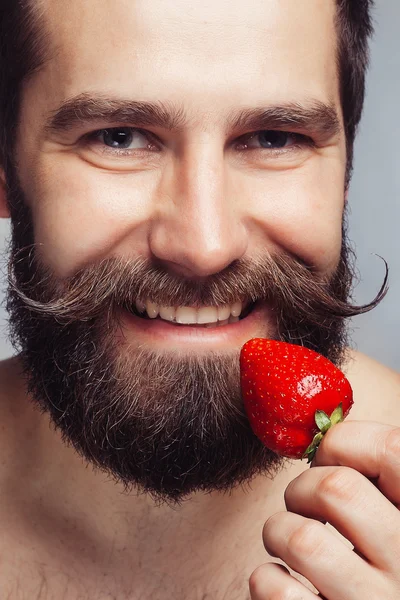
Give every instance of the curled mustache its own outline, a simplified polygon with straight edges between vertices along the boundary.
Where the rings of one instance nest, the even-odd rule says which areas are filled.
[[[221,272],[202,280],[184,279],[143,258],[131,260],[120,258],[108,258],[82,269],[66,280],[60,280],[38,262],[32,247],[28,254],[26,246],[15,254],[9,264],[9,283],[11,295],[15,295],[23,302],[25,309],[43,318],[51,318],[62,324],[89,320],[122,306],[133,307],[137,300],[144,302],[149,299],[158,304],[166,306],[190,305],[196,307],[230,304],[242,298],[252,302],[263,300],[279,314],[290,315],[290,320],[300,322],[304,319],[328,330],[333,321],[362,314],[371,310],[381,302],[388,290],[388,267],[385,260],[386,271],[383,283],[373,302],[360,306],[352,305],[348,300],[353,274],[342,256],[334,275],[329,278],[318,275],[309,267],[287,254],[259,255],[251,259],[238,259]],[[20,284],[14,270],[20,268],[20,260],[29,260],[32,276],[28,282]],[[25,257],[20,258],[18,252]]]

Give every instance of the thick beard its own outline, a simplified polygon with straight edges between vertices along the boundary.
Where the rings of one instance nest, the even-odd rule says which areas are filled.
[[[345,318],[368,310],[378,303],[380,297],[366,307],[353,307],[348,302],[352,277],[345,234],[338,268],[328,281],[322,281],[305,265],[289,256],[263,257],[254,262],[239,261],[201,286],[169,276],[161,267],[139,261],[130,263],[109,260],[83,270],[66,282],[60,281],[42,265],[36,253],[32,217],[16,175],[8,178],[13,229],[7,306],[10,316],[11,341],[19,352],[29,394],[60,432],[65,443],[70,444],[91,464],[122,484],[126,492],[147,493],[158,504],[179,505],[196,492],[227,492],[251,482],[258,475],[273,477],[284,465],[283,459],[262,445],[251,431],[240,395],[238,349],[228,354],[211,353],[201,357],[185,357],[138,347],[121,348],[118,314],[121,304],[132,303],[137,296],[151,297],[163,304],[213,303],[230,302],[239,296],[238,290],[246,290],[252,298],[265,299],[276,316],[277,338],[312,348],[339,365],[343,362],[347,340]]]

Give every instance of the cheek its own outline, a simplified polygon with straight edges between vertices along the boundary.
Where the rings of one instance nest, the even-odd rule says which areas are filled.
[[[25,190],[29,190],[28,197],[34,215],[35,237],[43,263],[49,266],[58,277],[67,277],[82,267],[110,256],[147,256],[149,252],[148,237],[159,194],[160,178],[153,170],[122,174],[90,167],[75,157],[63,157],[61,169],[58,158],[49,157],[33,169],[34,177],[26,176],[22,182]],[[322,273],[333,270],[339,258],[341,246],[341,234],[344,198],[344,162],[336,157],[324,159],[312,160],[295,169],[283,171],[264,171],[246,175],[242,172],[230,179],[233,186],[226,186],[226,194],[234,196],[239,216],[248,223],[250,249],[257,251],[267,241],[315,266]]]
[[[320,273],[326,273],[334,269],[339,259],[341,247],[344,200],[344,176],[343,163],[339,161],[329,164],[320,160],[320,168],[315,168],[316,165],[306,165],[294,170],[267,174],[260,187],[259,180],[253,188],[254,192],[252,196],[253,218],[264,231],[273,244],[304,260],[308,264],[313,264]]]
[[[62,169],[47,167],[46,172],[35,179],[41,183],[28,195],[32,198],[35,232],[35,240],[40,246],[41,260],[47,265],[60,277],[67,277],[79,268],[115,254],[145,254],[146,228],[149,217],[149,199],[153,195],[154,178],[148,177],[146,173],[128,174],[124,176],[90,168],[79,169],[75,161],[70,161],[70,165],[64,165]]]

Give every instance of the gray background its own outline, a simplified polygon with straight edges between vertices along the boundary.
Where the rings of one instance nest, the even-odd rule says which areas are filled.
[[[353,346],[393,368],[400,370],[400,349],[397,338],[400,333],[399,303],[400,299],[400,245],[397,237],[400,221],[400,128],[398,115],[400,100],[400,53],[399,46],[400,0],[377,0],[375,12],[376,34],[371,48],[372,62],[368,80],[368,88],[364,115],[355,151],[355,168],[349,200],[350,206],[350,236],[356,250],[361,281],[355,291],[356,303],[367,303],[375,296],[383,279],[385,265],[374,253],[385,257],[390,266],[390,291],[385,300],[372,312],[353,319]],[[10,356],[13,351],[7,339],[6,314],[3,307],[0,311],[0,358]],[[9,228],[9,221],[0,221],[0,250],[5,251]],[[0,281],[1,291],[5,288],[5,276]],[[3,274],[5,269],[3,260],[2,267]]]

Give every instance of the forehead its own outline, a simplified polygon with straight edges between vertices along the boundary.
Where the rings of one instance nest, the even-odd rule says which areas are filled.
[[[224,105],[250,104],[300,100],[311,97],[323,101],[339,101],[336,59],[335,10],[334,0],[247,0],[205,0],[201,2],[148,0],[43,0],[45,18],[55,52],[39,76],[47,103],[56,103],[74,95],[89,91],[105,92],[142,100],[186,101],[196,114],[203,114],[212,107],[216,115]]]

